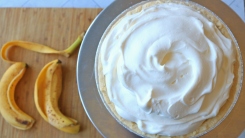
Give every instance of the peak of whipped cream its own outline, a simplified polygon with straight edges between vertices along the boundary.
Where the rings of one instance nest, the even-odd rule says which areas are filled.
[[[231,40],[222,35],[215,25],[199,13],[187,6],[171,3],[163,3],[146,8],[137,13],[123,17],[109,30],[101,44],[101,60],[103,67],[103,73],[105,76],[108,95],[110,99],[114,104],[118,114],[125,119],[137,123],[139,129],[145,133],[172,136],[183,135],[193,131],[199,127],[203,121],[209,118],[214,117],[218,114],[219,110],[225,102],[229,96],[229,91],[233,81],[233,64],[235,60],[235,55]]]

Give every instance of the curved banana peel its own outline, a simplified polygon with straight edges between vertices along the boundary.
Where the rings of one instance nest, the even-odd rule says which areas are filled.
[[[31,128],[35,121],[34,119],[22,111],[17,105],[14,98],[15,89],[17,84],[24,74],[27,66],[26,63],[20,62],[16,62],[18,63],[14,63],[13,65],[9,67],[2,77],[0,83],[0,111],[4,119],[10,124],[16,128],[23,130],[26,130]]]
[[[62,72],[61,61],[57,60],[53,60],[44,66],[37,78],[35,85],[34,99],[37,110],[44,119],[46,121],[58,129],[65,132],[70,133],[78,133],[80,128],[80,126],[77,121],[62,114],[58,106],[58,100],[60,96],[62,89]]]
[[[78,36],[78,37],[67,49],[60,51],[56,50],[52,48],[51,47],[36,43],[25,41],[21,41],[17,40],[15,41],[11,41],[6,43],[2,46],[1,51],[0,53],[3,60],[7,62],[14,63],[14,61],[9,60],[7,54],[8,49],[13,46],[15,46],[30,50],[35,52],[47,54],[57,54],[62,55],[68,57],[79,47],[83,39],[85,32],[82,33],[82,34]]]

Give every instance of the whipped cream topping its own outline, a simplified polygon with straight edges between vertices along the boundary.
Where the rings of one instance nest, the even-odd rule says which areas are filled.
[[[131,15],[127,15],[118,22],[110,29],[101,43],[101,61],[105,78],[109,99],[114,103],[117,113],[125,119],[137,123],[139,129],[145,133],[172,136],[182,135],[193,131],[199,127],[204,120],[216,116],[222,106],[229,96],[229,91],[233,81],[233,64],[235,60],[235,55],[231,40],[223,36],[213,23],[209,21],[199,13],[186,6],[172,3],[165,3],[151,6]]]

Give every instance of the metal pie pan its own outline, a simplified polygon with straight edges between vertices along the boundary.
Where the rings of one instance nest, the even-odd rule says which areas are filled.
[[[104,37],[103,34],[106,34],[107,30],[111,27],[110,24],[112,24],[119,18],[125,14],[125,9],[127,11],[140,4],[141,0],[118,0],[113,3],[107,8],[100,13],[91,25],[85,37],[80,49],[78,58],[77,75],[77,79],[79,92],[82,103],[87,114],[93,124],[103,137],[113,137],[117,136],[130,137],[139,137],[140,135],[130,129],[126,126],[121,123],[118,120],[111,111],[109,107],[105,104],[103,97],[98,92],[97,85],[99,85],[98,81],[98,77],[97,68],[99,48],[98,47],[100,40]],[[242,67],[241,72],[241,79],[238,91],[236,93],[236,99],[230,107],[225,115],[216,125],[204,132],[198,135],[198,137],[210,131],[220,124],[227,116],[231,111],[235,104],[239,96],[242,84],[243,72]],[[243,64],[239,47],[233,35],[226,25],[225,26],[229,31],[229,32],[239,52],[239,55],[241,59],[240,66]],[[216,19],[222,20],[212,12],[204,7],[196,3],[190,2],[197,6],[205,9],[218,18]]]

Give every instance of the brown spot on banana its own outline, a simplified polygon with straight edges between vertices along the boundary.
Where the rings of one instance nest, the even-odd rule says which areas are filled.
[[[16,118],[14,119],[21,124],[26,125],[27,125],[27,126],[31,124],[32,123],[27,120],[23,120]]]

